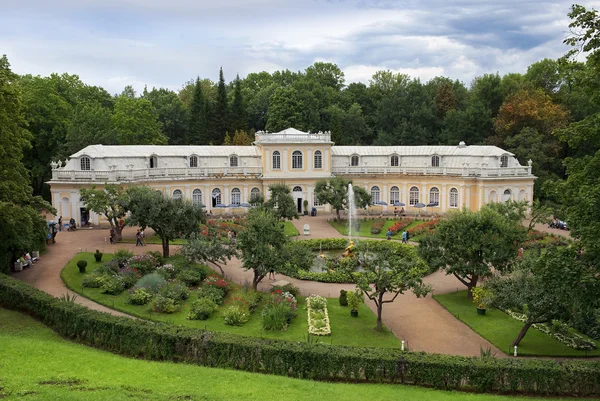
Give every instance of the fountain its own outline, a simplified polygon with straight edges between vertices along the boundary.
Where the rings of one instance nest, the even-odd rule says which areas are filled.
[[[349,242],[352,242],[352,230],[354,226],[354,221],[356,217],[356,213],[355,198],[353,188],[351,183],[349,183],[348,186],[347,196],[348,196],[347,200],[348,210],[348,223],[349,227],[348,234],[349,232],[348,238]]]

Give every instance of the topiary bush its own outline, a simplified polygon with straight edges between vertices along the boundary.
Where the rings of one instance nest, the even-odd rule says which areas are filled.
[[[188,312],[187,319],[192,320],[204,320],[208,319],[211,315],[217,308],[217,304],[208,298],[199,298],[193,302],[190,306],[190,311]]]
[[[136,288],[130,290],[129,293],[128,302],[133,305],[144,305],[151,301],[154,296],[144,288]]]
[[[95,253],[94,254],[95,261],[98,263],[101,262],[101,261],[103,254],[97,249]]]
[[[86,271],[87,263],[88,262],[84,260],[80,260],[77,262],[77,266],[78,268],[80,273],[85,273]]]
[[[160,275],[156,273],[152,273],[144,276],[139,279],[135,285],[135,287],[140,288],[144,288],[149,292],[153,294],[158,293],[160,289],[167,281]]]
[[[342,306],[348,306],[347,291],[342,289],[341,291],[340,289],[339,304]]]

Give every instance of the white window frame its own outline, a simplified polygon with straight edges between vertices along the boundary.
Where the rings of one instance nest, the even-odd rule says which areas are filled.
[[[215,204],[222,204],[222,193],[220,189],[221,188],[214,188],[211,193],[212,199],[215,199]],[[218,196],[215,196],[216,195]]]
[[[440,203],[440,193],[439,188],[435,187],[431,187],[429,191],[429,203]]]
[[[81,171],[91,171],[91,158],[87,156],[82,156],[80,159],[80,167]]]
[[[457,188],[451,188],[449,192],[449,207],[452,208],[458,208],[459,206],[459,192]]]
[[[503,192],[502,198],[503,202],[507,202],[512,199],[512,191],[509,189],[505,189]]]
[[[400,159],[398,155],[392,155],[390,158],[390,166],[393,167],[399,167],[399,159]]]
[[[158,168],[158,157],[157,155],[153,155],[149,157],[149,162],[148,167],[152,169],[157,168]]]
[[[509,160],[508,155],[502,155],[500,158],[500,167],[503,168],[507,168]]]
[[[280,170],[281,168],[281,154],[278,150],[274,150],[272,154],[272,169],[275,170]]]
[[[374,204],[381,201],[381,191],[379,187],[380,186],[372,186],[371,189],[371,203]]]
[[[390,206],[393,206],[396,202],[400,202],[400,190],[398,186],[392,186],[390,189],[390,197],[389,195]]]
[[[313,193],[313,205],[314,207],[318,207],[323,205],[323,203],[318,200],[316,193]]]
[[[322,169],[323,167],[323,162],[322,153],[320,150],[316,150],[314,154],[314,169]]]
[[[229,167],[239,167],[239,160],[238,156],[234,154],[229,156]]]
[[[440,167],[441,161],[441,157],[438,155],[432,155],[431,158],[431,167],[438,168]]]
[[[231,190],[231,204],[236,205],[240,205],[241,203],[241,190],[238,188],[236,187]]]
[[[197,168],[199,165],[199,161],[197,156],[195,155],[191,155],[189,159],[189,167],[192,168]]]
[[[178,189],[175,189],[172,193],[172,198],[175,200],[182,200],[183,198],[183,194],[182,190]]]
[[[360,162],[360,157],[357,155],[352,155],[350,159],[350,165],[351,167],[355,167],[359,166]]]
[[[420,192],[418,187],[414,186],[412,186],[409,191],[409,204],[410,206],[414,206],[415,204],[419,203]]]
[[[202,190],[198,188],[197,188],[193,190],[192,195],[192,204],[197,206],[202,205]]]
[[[292,152],[292,169],[296,170],[303,169],[303,155],[302,151],[298,150],[296,150]]]

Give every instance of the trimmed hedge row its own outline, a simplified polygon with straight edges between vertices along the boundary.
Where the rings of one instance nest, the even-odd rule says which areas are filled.
[[[254,338],[225,333],[204,331],[195,329],[115,316],[91,310],[71,302],[62,301],[0,273],[0,305],[32,313],[64,337],[112,352],[138,358],[194,363],[211,367],[228,368],[308,379],[400,383],[407,383],[444,389],[460,389],[491,392],[516,392],[552,395],[600,395],[600,363],[589,361],[566,361],[478,358],[402,352],[402,350],[335,346]]]

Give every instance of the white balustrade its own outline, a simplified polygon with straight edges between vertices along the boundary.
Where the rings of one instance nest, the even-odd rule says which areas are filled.
[[[500,177],[504,176],[509,177],[522,176],[524,177],[531,176],[531,167],[527,166],[514,167],[510,168],[493,168],[471,167],[467,166],[463,167],[412,167],[406,166],[402,167],[376,166],[335,166],[331,169],[333,174],[344,175],[383,174],[423,175],[442,176],[465,176],[488,177]]]

